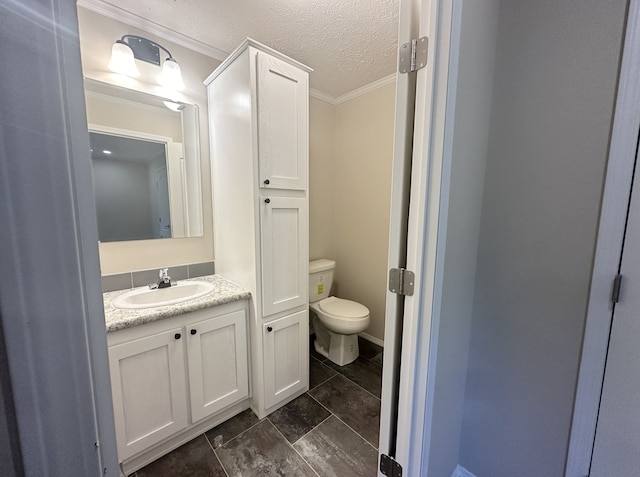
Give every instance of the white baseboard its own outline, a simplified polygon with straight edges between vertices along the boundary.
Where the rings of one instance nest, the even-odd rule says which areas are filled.
[[[475,477],[475,475],[470,472],[462,466],[458,465],[454,470],[451,477]]]
[[[382,347],[384,347],[384,341],[374,337],[370,335],[363,332],[358,334],[360,335],[359,336],[366,340],[378,345]]]

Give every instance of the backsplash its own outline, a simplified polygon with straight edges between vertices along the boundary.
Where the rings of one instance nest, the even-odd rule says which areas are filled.
[[[159,268],[142,270],[102,276],[102,289],[103,293],[148,285],[157,281]],[[215,265],[214,261],[203,262],[169,267],[169,275],[173,281],[181,280],[215,274]]]

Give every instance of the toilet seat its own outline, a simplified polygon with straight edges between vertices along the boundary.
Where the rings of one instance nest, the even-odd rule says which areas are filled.
[[[360,320],[369,316],[369,310],[364,305],[350,300],[342,299],[335,297],[329,297],[318,302],[318,308],[324,313],[332,317],[348,320]]]

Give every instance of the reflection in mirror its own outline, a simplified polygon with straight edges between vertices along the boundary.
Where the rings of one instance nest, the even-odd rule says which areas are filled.
[[[166,144],[164,143],[94,132],[90,132],[91,155],[94,179],[99,240],[104,242],[126,240],[165,238],[171,237],[177,221],[184,217],[176,217],[170,213]]]
[[[91,145],[99,236],[100,242],[147,239],[192,237],[202,235],[202,211],[197,107],[193,105],[168,101],[167,99],[87,79],[85,83],[86,99]]]

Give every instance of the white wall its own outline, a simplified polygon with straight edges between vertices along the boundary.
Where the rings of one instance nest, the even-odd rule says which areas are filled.
[[[478,476],[562,476],[569,434],[609,136],[626,1],[514,0],[500,3],[496,57],[488,151],[478,253],[460,455],[460,464]]]
[[[395,82],[357,96],[336,106],[311,98],[310,111],[310,258],[330,258],[336,260],[335,289],[337,296],[363,303],[371,311],[371,323],[366,333],[380,340],[384,339],[384,319],[387,273],[388,238],[395,97]]]
[[[310,260],[335,257],[333,237],[335,225],[334,220],[335,194],[334,188],[336,143],[336,106],[311,96],[309,104],[309,210],[310,217],[309,226],[309,252]]]
[[[171,138],[175,142],[183,142],[181,117],[180,113],[147,105],[140,107],[130,101],[116,102],[102,95],[89,93],[86,97],[87,121],[90,125],[95,124],[129,131],[133,131]]]
[[[203,203],[203,236],[195,238],[171,239],[100,243],[100,261],[102,274],[108,274],[213,260],[213,223],[211,201],[211,189],[206,96],[206,90],[202,82],[221,62],[186,48],[83,8],[78,8],[83,74],[87,77],[97,80],[154,94],[163,94],[163,90],[155,81],[159,68],[137,62],[142,76],[138,79],[128,78],[113,73],[106,67],[109,61],[113,42],[125,34],[136,34],[156,41],[169,49],[181,66],[186,88],[177,99],[199,106],[201,169]]]

